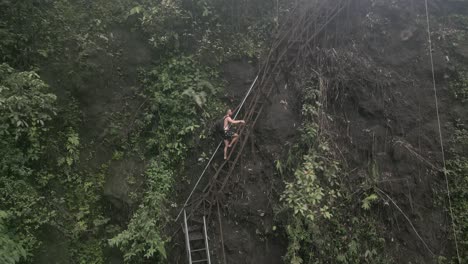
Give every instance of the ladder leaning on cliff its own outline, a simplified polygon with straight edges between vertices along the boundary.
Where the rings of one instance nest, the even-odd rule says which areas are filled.
[[[184,203],[182,207],[174,221],[177,221],[181,215],[190,200],[198,185],[208,168],[223,142],[222,139],[217,146],[211,157],[205,167],[194,186],[188,197]],[[258,75],[257,75],[243,99],[240,104],[236,109],[237,109],[236,113],[232,119],[234,120],[236,119],[239,112],[242,108],[247,98],[250,94],[258,79]]]
[[[186,242],[187,256],[190,264],[200,263],[204,263],[211,264],[211,261],[207,234],[206,219],[204,215],[202,220],[191,219],[192,224],[189,227],[188,223],[188,219],[185,210],[183,210],[184,219],[183,228],[184,233]]]

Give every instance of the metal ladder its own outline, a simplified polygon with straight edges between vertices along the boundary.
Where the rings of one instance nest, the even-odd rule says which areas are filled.
[[[198,221],[194,219],[190,220],[195,224],[188,226],[186,211],[184,209],[184,217],[183,230],[185,234],[186,246],[189,264],[202,263],[206,263],[211,264],[208,241],[205,216],[203,216],[203,221]]]

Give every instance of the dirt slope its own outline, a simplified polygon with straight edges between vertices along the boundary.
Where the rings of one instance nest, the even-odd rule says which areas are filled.
[[[317,47],[329,67],[320,69],[324,77],[337,85],[327,90],[326,112],[334,119],[329,131],[335,135],[335,142],[342,153],[350,173],[349,183],[355,183],[372,176],[380,189],[391,197],[412,222],[414,229],[396,207],[387,200],[372,210],[382,225],[382,231],[386,239],[388,251],[396,263],[433,263],[438,255],[449,256],[454,254],[446,205],[437,195],[444,191],[444,179],[441,170],[441,155],[426,29],[424,7],[421,3],[401,1],[355,1],[358,8],[349,8],[348,24],[337,25],[327,34],[347,33],[334,40],[334,45]],[[284,179],[276,172],[275,161],[283,155],[299,134],[297,129],[301,121],[301,101],[293,84],[297,76],[293,76],[286,82],[279,83],[261,117],[251,141],[233,178],[228,201],[222,210],[223,233],[227,263],[282,263],[288,242],[275,227],[274,211]],[[433,33],[435,78],[438,90],[439,109],[445,146],[454,132],[453,120],[461,118],[466,121],[468,111],[455,101],[448,87],[457,67],[467,62],[467,55],[463,46],[453,48],[446,34],[451,31],[448,16],[468,10],[466,3],[459,1],[429,1]],[[232,63],[226,66],[225,76],[228,81],[227,90],[228,98],[239,100],[249,85],[241,80],[254,76],[254,69],[248,75],[242,63]],[[222,263],[218,224],[215,220],[210,226],[212,247],[216,263]],[[375,164],[377,175],[369,175],[370,164]],[[420,234],[427,247],[421,242],[414,230]]]

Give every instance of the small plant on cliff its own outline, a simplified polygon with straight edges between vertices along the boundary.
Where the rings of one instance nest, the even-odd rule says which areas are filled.
[[[466,71],[462,71],[461,73],[460,71],[458,78],[457,78],[453,81],[451,83],[450,87],[455,98],[463,103],[467,103],[468,101],[468,72]]]

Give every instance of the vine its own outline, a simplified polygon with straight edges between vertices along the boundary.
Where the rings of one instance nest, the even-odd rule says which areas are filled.
[[[330,140],[325,131],[319,124],[318,120],[331,120],[324,111],[320,103],[322,96],[318,81],[312,80],[301,85],[304,92],[302,112],[303,120],[301,141],[295,148],[293,156],[301,157],[300,161],[284,163],[291,165],[286,169],[292,174],[292,180],[285,183],[285,189],[281,197],[285,211],[292,211],[292,215],[286,218],[285,230],[289,240],[289,244],[285,259],[289,263],[297,264],[314,262],[315,263],[390,263],[391,259],[384,254],[385,239],[381,237],[377,222],[372,218],[370,211],[372,204],[379,198],[376,194],[361,191],[363,198],[356,197],[346,186],[342,178],[347,177],[343,167],[329,145]],[[353,209],[353,217],[348,216]],[[283,211],[277,215],[281,216]]]
[[[133,137],[142,138],[146,151],[146,155],[152,157],[145,174],[146,189],[142,196],[142,201],[129,223],[127,228],[109,241],[110,245],[119,247],[124,253],[125,261],[133,263],[139,259],[152,258],[162,260],[166,259],[165,243],[169,240],[162,231],[165,225],[170,221],[168,211],[175,175],[183,174],[183,164],[190,149],[194,147],[197,140],[206,137],[207,130],[200,127],[207,128],[215,113],[219,112],[220,102],[214,99],[220,91],[216,72],[200,65],[190,57],[179,57],[170,59],[164,64],[142,74],[142,83],[145,88],[141,96],[148,101],[148,107],[139,121],[139,130]]]

